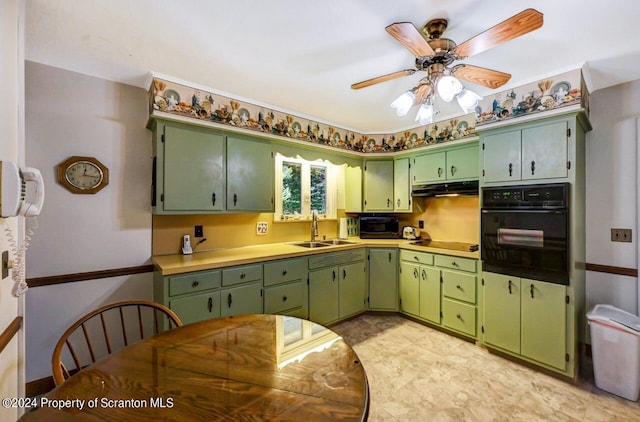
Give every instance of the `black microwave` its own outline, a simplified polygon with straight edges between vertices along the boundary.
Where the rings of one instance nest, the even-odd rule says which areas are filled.
[[[360,224],[360,238],[366,239],[385,238],[398,238],[402,236],[399,229],[399,222],[398,218],[379,216],[362,216],[359,218]]]

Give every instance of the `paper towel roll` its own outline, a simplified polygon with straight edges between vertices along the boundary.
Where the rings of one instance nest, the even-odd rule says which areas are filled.
[[[347,218],[340,218],[339,221],[339,232],[338,237],[342,239],[347,239],[348,237],[348,227]]]

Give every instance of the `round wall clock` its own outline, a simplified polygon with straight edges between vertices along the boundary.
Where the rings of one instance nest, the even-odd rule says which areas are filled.
[[[78,194],[94,194],[104,188],[108,183],[108,168],[95,158],[91,157],[72,156],[57,166],[57,172],[58,182],[71,192]]]

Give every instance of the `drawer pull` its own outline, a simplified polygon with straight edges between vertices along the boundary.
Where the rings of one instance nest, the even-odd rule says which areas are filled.
[[[283,269],[282,274],[284,276],[288,275],[287,274],[287,270],[285,269]]]
[[[464,291],[464,290],[460,285],[456,285],[456,288],[460,290],[460,291]]]
[[[213,301],[212,297],[209,297],[208,302],[208,310],[211,314],[213,305]]]
[[[464,322],[462,317],[461,314],[458,314],[456,315],[457,319],[458,319],[463,322]]]
[[[246,276],[246,274],[245,273],[241,273],[240,275],[240,279],[244,279]]]
[[[200,281],[195,280],[197,281],[193,281],[192,284],[192,286],[193,288],[198,287],[200,283],[198,282]]]
[[[287,300],[287,296],[283,296],[282,300],[284,301],[282,302],[286,302]]]
[[[414,259],[417,261],[419,261],[419,258],[416,256],[414,256]]]
[[[459,267],[459,264],[456,262],[454,261],[450,264],[455,267]]]

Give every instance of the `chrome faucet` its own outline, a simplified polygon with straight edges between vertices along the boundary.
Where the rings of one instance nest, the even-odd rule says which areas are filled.
[[[312,214],[311,233],[311,239],[310,237],[311,243],[315,241],[316,236],[318,236],[317,214],[315,210],[312,210]]]

